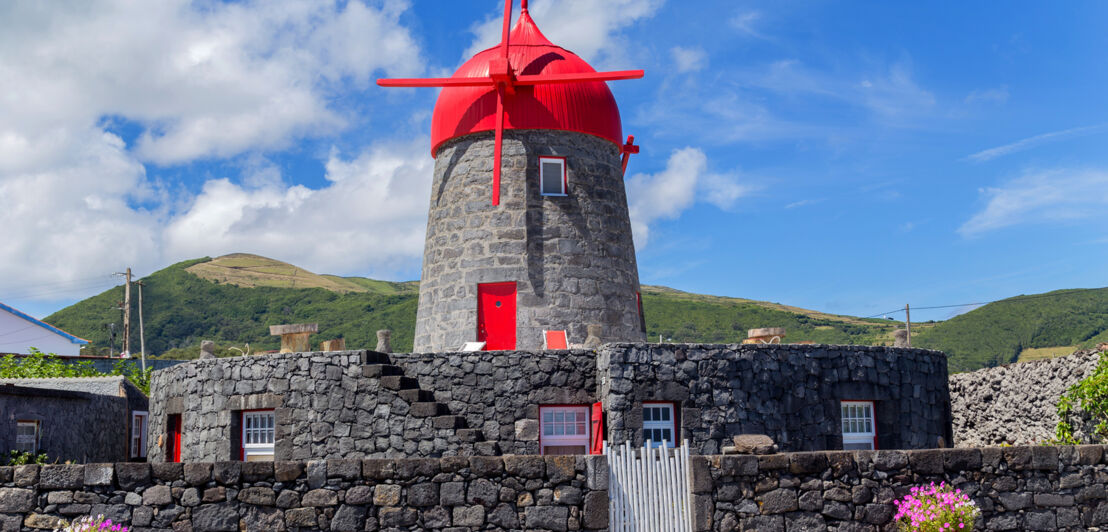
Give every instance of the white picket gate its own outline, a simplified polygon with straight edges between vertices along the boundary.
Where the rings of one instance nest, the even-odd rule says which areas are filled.
[[[686,442],[676,448],[651,448],[649,442],[642,448],[633,448],[629,442],[614,448],[605,445],[604,452],[608,459],[609,469],[609,530],[613,532],[691,532],[691,500],[689,478],[689,450]]]

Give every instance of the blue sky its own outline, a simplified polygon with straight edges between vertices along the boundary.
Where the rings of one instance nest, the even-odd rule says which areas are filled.
[[[679,2],[672,0],[532,0],[530,13],[547,36],[602,69],[643,68],[645,79],[610,83],[623,115],[625,134],[634,134],[643,152],[632,158],[627,179],[642,281],[695,292],[772,301],[829,312],[867,316],[898,308],[970,303],[1063,288],[1105,286],[1108,260],[1108,139],[1106,3],[974,3]],[[377,88],[377,76],[447,76],[475,51],[496,43],[502,2],[178,2],[8,3],[0,7],[0,76],[8,80],[0,104],[0,174],[1,226],[0,300],[40,317],[113,285],[112,273],[131,265],[139,276],[184,259],[235,252],[258,253],[325,273],[403,280],[418,278],[431,168],[428,134],[434,90]],[[943,319],[972,307],[913,312],[913,320]]]

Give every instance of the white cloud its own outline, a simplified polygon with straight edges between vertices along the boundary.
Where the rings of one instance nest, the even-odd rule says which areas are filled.
[[[1105,124],[1074,128],[1042,134],[1026,138],[1004,145],[980,151],[965,157],[976,162],[984,162],[1013,153],[1026,150],[1047,143],[1090,134],[1105,130]]]
[[[268,165],[261,153],[289,146],[303,137],[336,132],[345,125],[340,97],[352,87],[366,87],[375,74],[399,75],[418,74],[420,51],[408,29],[398,22],[409,2],[396,0],[339,2],[284,0],[231,3],[172,0],[145,2],[105,0],[79,3],[0,3],[0,79],[5,80],[0,106],[0,225],[4,230],[0,251],[7,259],[0,267],[0,294],[40,295],[23,287],[70,284],[132,266],[138,273],[149,272],[171,260],[236,250],[225,247],[257,237],[264,250],[276,252],[297,237],[319,256],[312,264],[351,266],[354,262],[333,259],[342,253],[383,269],[403,257],[418,261],[419,250],[411,248],[411,230],[421,232],[427,195],[414,202],[411,195],[430,175],[425,138],[419,150],[378,147],[350,161],[334,155],[328,163],[328,176],[336,181],[322,190],[286,186],[278,170]],[[211,178],[198,196],[148,175],[145,163],[168,165],[241,155],[247,163],[240,184],[226,179]],[[349,229],[390,238],[355,238],[341,231],[341,215],[355,222]],[[386,170],[389,158],[402,158],[392,172],[420,171],[405,182]],[[243,239],[223,233],[230,225],[244,228]],[[115,131],[128,131],[137,138],[131,147]],[[393,205],[415,206],[412,216],[397,212]],[[68,293],[51,288],[54,299],[88,294]],[[303,229],[287,220],[301,216]],[[366,252],[362,246],[380,249],[379,255]],[[201,249],[204,239],[219,245]],[[267,212],[280,220],[264,220]]]
[[[754,37],[763,38],[757,29],[756,24],[763,18],[761,12],[754,10],[750,10],[737,13],[728,20],[729,24],[744,34]]]
[[[678,72],[682,73],[699,71],[705,68],[708,61],[707,54],[704,49],[697,47],[690,48],[678,46],[671,49],[671,53]]]
[[[626,181],[630,216],[636,249],[643,249],[647,245],[650,225],[659,220],[677,218],[697,201],[705,201],[723,209],[730,208],[739,197],[749,194],[751,187],[737,183],[735,176],[709,173],[707,155],[700,149],[688,147],[672,152],[664,170],[655,174],[635,174]]]
[[[422,253],[427,207],[434,162],[427,154],[428,138],[406,143],[384,143],[371,147],[352,159],[345,159],[333,152],[326,165],[329,185],[315,191],[299,185],[287,186],[271,179],[259,180],[257,186],[237,185],[225,179],[209,180],[187,210],[171,221],[165,231],[166,254],[179,259],[236,252],[247,252],[274,257],[320,272],[382,276],[417,267]],[[373,271],[364,271],[367,264]]]
[[[665,0],[538,0],[529,3],[529,13],[545,36],[555,44],[575,53],[599,70],[614,65],[626,66],[626,50],[629,45],[619,32],[623,29],[642,19],[651,17]],[[474,41],[463,55],[463,60],[467,60],[478,52],[498,44],[501,40],[503,12],[502,8],[493,13],[483,22],[473,27]],[[518,7],[513,13],[513,27],[518,18]]]
[[[980,89],[972,91],[965,97],[964,102],[968,104],[979,103],[990,103],[1001,104],[1006,102],[1009,96],[1009,91],[1007,85],[996,88],[986,89]]]
[[[1014,225],[1078,220],[1102,216],[1103,206],[1108,203],[1108,171],[1098,170],[1054,170],[1026,174],[1000,187],[983,189],[982,194],[988,198],[984,209],[974,215],[957,230],[962,235],[968,237]]]

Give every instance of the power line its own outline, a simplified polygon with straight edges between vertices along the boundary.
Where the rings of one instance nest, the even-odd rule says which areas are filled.
[[[1080,292],[1066,291],[1052,293],[1031,295],[1024,295],[1008,298],[984,302],[980,302],[957,304],[911,307],[917,310],[924,310],[953,308],[969,306],[980,306],[995,303],[1014,303],[1043,298],[1073,295],[1084,295]],[[906,311],[903,307],[897,309],[868,316],[862,318],[874,318]]]

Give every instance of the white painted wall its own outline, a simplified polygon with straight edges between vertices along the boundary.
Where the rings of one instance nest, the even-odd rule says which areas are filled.
[[[34,347],[45,353],[53,353],[59,356],[80,356],[80,345],[72,343],[70,339],[38,324],[31,322],[0,308],[0,353],[30,354],[30,347]]]

